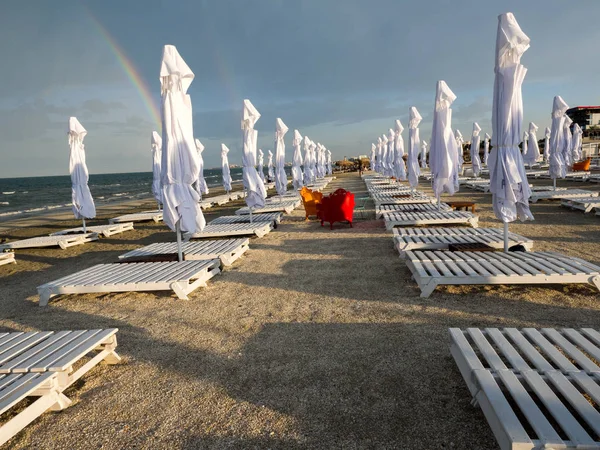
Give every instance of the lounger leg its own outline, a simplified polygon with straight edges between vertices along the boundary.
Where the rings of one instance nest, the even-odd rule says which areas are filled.
[[[437,287],[437,282],[434,280],[430,280],[428,283],[420,286],[421,292],[420,297],[425,298],[429,297]]]
[[[50,289],[44,289],[39,291],[38,290],[39,298],[39,306],[42,307],[47,306],[50,298],[53,296]]]
[[[598,290],[600,291],[600,276],[595,275],[597,276],[592,277],[590,281],[591,283],[595,285]]]
[[[189,299],[186,292],[179,283],[172,283],[170,286],[171,288],[175,293],[179,299],[184,300],[189,300]]]
[[[64,409],[68,407],[72,404],[72,401],[62,393],[57,393],[56,396],[56,402],[52,407],[51,405],[50,410],[55,411],[59,411]]]

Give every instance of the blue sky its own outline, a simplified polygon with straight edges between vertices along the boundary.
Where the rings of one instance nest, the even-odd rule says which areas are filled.
[[[597,25],[600,4],[598,0],[558,1],[553,0],[486,2],[455,0],[419,1],[383,0],[120,0],[89,1],[3,0],[0,29],[3,63],[0,96],[0,177],[68,174],[67,121],[74,114],[89,131],[85,141],[89,170],[93,173],[151,171],[150,136],[156,125],[136,86],[131,81],[95,22],[99,22],[130,60],[151,91],[154,102],[159,103],[158,73],[163,44],[174,44],[196,75],[189,92],[193,100],[195,136],[205,144],[205,167],[218,166],[221,141],[230,146],[230,163],[241,164],[241,139],[240,120],[242,100],[248,97],[263,115],[257,124],[261,149],[273,148],[275,117],[281,117],[291,130],[286,137],[289,161],[294,128],[331,148],[334,159],[369,152],[370,143],[392,126],[397,117],[406,125],[409,107],[415,105],[424,118],[420,126],[422,139],[429,140],[436,81],[443,78],[457,95],[452,122],[468,140],[474,120],[490,133],[495,38],[498,14],[511,10],[532,43],[521,62],[529,69],[523,88],[526,122],[535,121],[542,131],[548,126],[553,96],[560,94],[569,105],[600,104],[598,85],[600,59],[595,57],[600,40],[600,29]]]

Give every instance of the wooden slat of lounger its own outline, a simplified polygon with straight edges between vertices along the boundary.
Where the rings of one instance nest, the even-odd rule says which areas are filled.
[[[556,330],[551,328],[544,328],[540,331],[546,338],[550,340],[577,363],[577,365],[587,372],[600,371],[600,367],[591,360],[575,345],[570,342]],[[600,349],[598,349],[598,350],[600,354]]]
[[[15,249],[30,248],[54,246],[59,246],[62,244],[69,246],[86,243],[86,239],[89,240],[97,239],[97,235],[94,233],[86,233],[88,234],[75,235],[71,236],[67,235],[63,236],[43,236],[25,239],[11,242],[0,245],[0,250],[5,249]]]
[[[22,375],[9,375],[5,378],[10,379],[10,383],[4,385],[4,386],[0,391],[0,414],[2,414],[17,404],[17,403],[37,390],[57,375],[53,373],[41,374],[29,373]]]
[[[2,363],[25,351],[35,345],[39,342],[45,339],[53,333],[51,332],[27,332],[19,336],[15,339],[6,344],[0,350],[0,363]]]
[[[583,334],[583,330],[579,331],[571,328],[566,328],[561,331],[566,336],[578,346],[580,347],[588,354],[597,361],[600,361],[600,341],[596,344],[591,340]]]
[[[150,211],[146,212],[127,214],[123,215],[109,219],[109,223],[135,222],[146,221],[155,221],[157,222],[163,220],[163,211]]]
[[[226,256],[248,246],[249,242],[249,238],[240,238],[236,239],[207,240],[182,243],[182,247],[186,260],[202,260],[215,259]],[[177,244],[173,242],[167,243],[158,243],[149,245],[129,252],[118,257],[122,259],[160,254],[167,254],[177,252]]]
[[[536,329],[532,328],[525,328],[522,330],[525,335],[539,347],[541,348],[547,358],[554,362],[562,371],[575,371],[580,370],[572,363],[543,335]]]
[[[597,345],[600,345],[600,332],[594,329],[588,328],[585,328],[581,329],[582,334]]]
[[[574,385],[578,385],[597,405],[600,404],[600,384],[585,373],[577,372],[570,375],[570,380],[565,377],[565,375],[559,372],[554,372],[546,374],[554,386],[559,390],[569,403],[580,415],[590,428],[592,428],[597,435],[600,436],[600,413],[582,396],[580,392]]]
[[[207,225],[202,232],[191,235],[191,238],[195,239],[202,238],[220,237],[246,235],[254,235],[261,236],[266,234],[271,231],[273,227],[273,221],[263,222],[253,222],[251,223],[236,223],[212,225]]]
[[[520,352],[524,354],[535,367],[539,371],[544,372],[555,369],[546,359],[525,337],[520,331],[515,328],[505,328],[504,332],[517,346]]]
[[[234,215],[232,216],[223,216],[216,218],[208,223],[213,225],[235,223],[249,223],[250,219],[249,215]],[[252,214],[252,222],[267,222],[271,221],[277,223],[279,223],[283,214],[284,213],[278,212],[273,212],[269,213]]]
[[[507,368],[503,361],[486,338],[481,330],[476,328],[468,328],[467,332],[472,340],[481,353],[489,365],[493,370],[502,370]]]
[[[40,370],[47,365],[47,371],[63,371],[74,364],[74,362],[80,359],[91,351],[108,338],[116,333],[117,329],[108,329],[104,330],[91,330],[85,333],[79,338],[79,342],[73,341],[63,348],[60,356],[56,359],[49,358],[38,363]],[[87,336],[87,339],[83,339],[83,336]],[[31,370],[34,371],[33,367]]]

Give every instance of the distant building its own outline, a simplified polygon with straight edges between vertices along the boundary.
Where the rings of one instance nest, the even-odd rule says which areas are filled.
[[[577,106],[567,110],[566,113],[573,121],[573,122],[578,124],[584,131],[589,131],[595,129],[600,129],[600,106]]]

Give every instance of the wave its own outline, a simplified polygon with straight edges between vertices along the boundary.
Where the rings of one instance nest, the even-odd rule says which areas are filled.
[[[123,192],[125,193],[118,193],[112,194],[112,196],[117,197],[119,197],[124,196],[128,194],[128,192]]]
[[[22,194],[26,194],[29,192],[27,191],[22,191]]]
[[[9,205],[9,202],[0,202],[0,205]]]
[[[10,195],[15,194],[15,191],[4,191],[6,192],[2,192],[2,194],[6,195]]]

